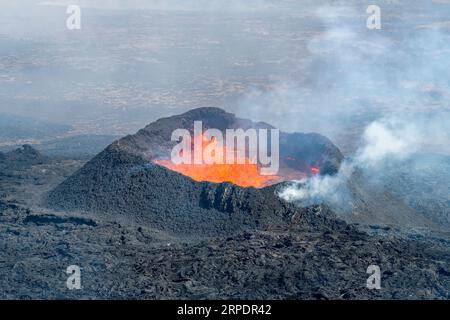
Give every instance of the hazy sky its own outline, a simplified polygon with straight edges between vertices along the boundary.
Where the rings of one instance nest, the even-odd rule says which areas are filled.
[[[450,94],[449,53],[450,1],[381,1],[382,30],[368,30],[366,26],[368,1],[271,1],[267,0],[159,1],[42,1],[30,0],[14,1],[2,0],[0,6],[0,113],[15,113],[73,125],[81,132],[108,133],[130,133],[160,117],[203,106],[218,106],[234,112],[241,116],[270,122],[286,131],[318,131],[338,140],[350,132],[377,119],[407,112],[417,114],[448,111]],[[66,5],[79,4],[82,11],[81,30],[66,30]]]

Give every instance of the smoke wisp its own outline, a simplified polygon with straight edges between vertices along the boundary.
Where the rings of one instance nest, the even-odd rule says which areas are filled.
[[[441,115],[424,119],[407,117],[402,119],[392,117],[375,121],[366,127],[359,147],[354,154],[342,163],[339,172],[333,176],[315,176],[299,181],[295,181],[281,190],[279,196],[286,201],[295,202],[302,206],[325,203],[343,208],[352,200],[348,187],[349,182],[355,172],[361,173],[371,183],[380,183],[389,174],[387,168],[398,167],[409,161],[414,161],[414,167],[438,167],[438,163],[427,160],[426,164],[421,165],[419,154],[423,154],[434,142],[448,138],[450,134],[450,129],[443,127],[444,123],[450,123],[450,117]],[[419,176],[419,172],[410,171],[409,176]],[[433,149],[428,152],[435,152],[439,150]]]

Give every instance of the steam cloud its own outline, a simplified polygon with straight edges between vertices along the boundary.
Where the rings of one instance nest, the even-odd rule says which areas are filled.
[[[299,181],[295,181],[281,190],[279,196],[286,201],[295,202],[302,206],[324,203],[341,207],[352,200],[347,183],[356,172],[361,173],[371,182],[378,183],[386,176],[384,168],[399,165],[408,161],[418,161],[416,155],[421,154],[449,154],[450,129],[448,125],[450,117],[445,99],[449,92],[449,78],[437,70],[448,63],[442,60],[440,44],[447,48],[448,33],[437,27],[424,29],[419,26],[410,26],[415,35],[399,46],[399,40],[394,38],[389,33],[383,32],[372,35],[363,30],[356,29],[350,24],[335,23],[337,17],[358,15],[351,9],[342,9],[334,10],[331,6],[318,9],[317,14],[322,20],[326,29],[324,33],[310,41],[308,48],[320,60],[322,67],[311,83],[313,92],[306,100],[304,86],[297,90],[292,86],[284,91],[289,93],[284,96],[299,98],[298,113],[306,117],[308,103],[315,107],[314,114],[321,116],[329,123],[331,118],[346,115],[350,118],[369,110],[367,106],[371,106],[375,119],[369,122],[362,131],[362,138],[348,154],[338,173],[333,176],[315,176]],[[351,120],[346,127],[341,127],[328,134],[333,139],[345,130],[349,131],[354,130],[354,124]],[[325,123],[314,123],[321,133],[330,130]],[[416,174],[413,169],[409,174],[412,176]],[[285,102],[286,98],[278,100]]]
[[[393,118],[372,122],[365,130],[361,145],[352,157],[347,160],[342,164],[338,173],[333,176],[314,176],[310,178],[295,182],[281,190],[279,196],[286,201],[297,202],[304,205],[319,204],[325,202],[342,206],[342,202],[348,200],[349,194],[346,188],[348,181],[356,170],[363,172],[368,178],[376,178],[387,164],[404,161],[423,149],[423,144],[427,141],[441,136],[442,132],[437,133],[433,135],[429,135],[428,125],[432,126],[432,122],[426,122],[427,126],[425,128],[419,121],[413,122]]]

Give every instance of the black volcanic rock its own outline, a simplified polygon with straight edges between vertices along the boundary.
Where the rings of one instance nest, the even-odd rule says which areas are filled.
[[[135,284],[147,283],[148,287],[141,294],[146,299],[198,299],[410,299],[448,299],[450,296],[448,288],[450,280],[448,247],[438,242],[424,243],[401,239],[384,240],[350,229],[337,232],[296,232],[292,230],[283,229],[272,232],[250,231],[240,233],[229,237],[195,245],[164,248],[153,252],[152,256],[137,260],[134,270],[138,274],[134,278],[140,280]],[[382,272],[381,290],[369,290],[366,286],[368,266],[375,263],[380,264]]]
[[[25,163],[36,164],[43,163],[44,161],[44,157],[35,149],[32,146],[28,145],[23,145],[22,147],[8,153],[6,155],[9,161],[23,162]]]
[[[272,128],[270,125],[237,118],[232,114],[216,108],[199,108],[180,115],[161,119],[147,126],[134,135],[124,137],[110,145],[78,171],[49,193],[48,202],[50,207],[67,210],[78,210],[108,214],[118,214],[150,225],[161,230],[180,233],[224,234],[244,228],[262,227],[288,223],[295,216],[301,214],[309,216],[311,221],[319,221],[317,213],[307,209],[300,209],[279,199],[275,193],[277,187],[273,186],[260,189],[240,187],[229,183],[219,184],[195,181],[190,178],[153,163],[151,159],[159,157],[167,157],[174,143],[170,141],[172,131],[178,128],[191,128],[194,120],[203,120],[203,128],[216,128],[223,130],[230,128]],[[342,157],[338,149],[327,139],[317,134],[280,133],[280,153],[297,157],[299,166],[327,162],[331,172],[337,169]],[[324,220],[319,224],[334,227],[335,221]],[[331,217],[331,213],[321,215]]]
[[[22,147],[12,151],[5,153],[0,153],[0,165],[3,169],[16,170],[20,170],[25,169],[34,165],[42,164],[46,161],[46,157],[45,157],[35,149],[29,145],[23,145]]]
[[[426,236],[416,233],[406,234],[397,229],[374,225],[365,232],[338,219],[326,205],[299,208],[278,198],[275,192],[284,185],[275,185],[260,189],[244,188],[228,183],[198,182],[149,161],[147,145],[156,145],[155,140],[145,138],[147,134],[131,136],[111,145],[48,194],[48,202],[52,207],[65,209],[56,211],[33,206],[19,199],[40,189],[48,190],[54,183],[36,187],[33,180],[44,175],[40,167],[27,170],[30,179],[15,180],[22,185],[17,190],[0,192],[0,276],[0,298],[69,299],[357,299],[449,299],[450,255],[448,234],[433,234]],[[72,263],[82,266],[83,290],[67,290],[64,268]],[[382,272],[381,290],[369,290],[366,286],[367,266],[377,264]],[[50,161],[44,167],[64,177],[67,171],[56,170],[60,164]],[[369,207],[375,205],[362,199],[363,205]],[[132,144],[132,140],[142,146],[141,151]],[[354,192],[359,192],[360,186],[357,182]],[[379,201],[379,207],[388,201]],[[317,160],[312,157],[304,162]]]

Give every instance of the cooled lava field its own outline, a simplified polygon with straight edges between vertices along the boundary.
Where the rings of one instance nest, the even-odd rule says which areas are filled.
[[[268,124],[241,119],[218,108],[199,108],[180,115],[161,119],[150,124],[135,134],[118,139],[89,161],[45,156],[29,146],[0,155],[0,297],[8,299],[86,298],[165,299],[408,299],[450,299],[450,237],[446,225],[424,216],[425,207],[404,200],[399,192],[366,185],[363,176],[355,173],[348,183],[355,199],[351,213],[341,211],[328,203],[312,204],[290,203],[279,197],[279,192],[292,177],[333,176],[338,172],[344,158],[338,148],[327,138],[313,133],[280,133],[280,176],[278,181],[261,186],[244,186],[230,182],[200,181],[157,162],[167,158],[173,143],[169,136],[176,127],[190,129],[193,121],[201,120],[207,128],[274,128]],[[82,270],[82,290],[68,290],[66,267],[77,264]],[[379,265],[381,272],[381,290],[367,289],[367,269],[371,265]]]

